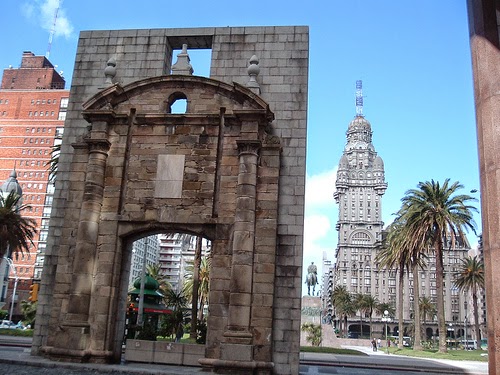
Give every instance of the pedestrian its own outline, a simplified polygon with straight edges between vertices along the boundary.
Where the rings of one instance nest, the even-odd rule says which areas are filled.
[[[377,350],[377,346],[375,338],[373,338],[371,342],[372,344],[372,349],[375,353]]]
[[[180,342],[180,341],[184,334],[184,331],[182,325],[183,324],[179,324],[178,328],[176,332],[176,340],[174,341],[179,342]]]
[[[382,339],[378,338],[377,343],[378,348],[380,349],[381,347],[381,340]]]

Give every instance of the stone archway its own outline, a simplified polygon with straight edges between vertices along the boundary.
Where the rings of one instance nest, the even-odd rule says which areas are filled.
[[[32,353],[73,361],[114,362],[120,357],[123,320],[118,317],[124,306],[124,263],[127,257],[125,242],[135,234],[174,230],[201,234],[212,240],[212,275],[207,341],[203,365],[216,371],[288,374],[298,373],[299,355],[307,98],[308,27],[166,29],[81,32],[62,147],[41,290]],[[164,75],[172,69],[172,51],[186,45],[212,49],[211,78],[191,76],[189,69],[177,75]],[[186,113],[175,114],[169,109],[175,100],[186,100]]]
[[[119,298],[123,293],[125,278],[121,277],[124,240],[137,231],[151,230],[173,226],[211,237],[215,280],[211,293],[212,304],[209,319],[209,333],[206,364],[211,365],[210,357],[218,360],[224,347],[238,346],[238,356],[251,363],[254,359],[253,346],[258,345],[262,353],[267,345],[270,359],[272,321],[254,317],[255,302],[272,296],[273,290],[256,291],[263,278],[270,280],[274,277],[277,219],[278,183],[280,163],[280,139],[266,132],[274,118],[266,103],[245,88],[198,77],[161,76],[136,82],[126,86],[114,85],[99,93],[84,104],[83,116],[90,124],[88,131],[74,147],[78,155],[70,168],[74,175],[85,169],[84,181],[76,181],[69,187],[72,193],[81,198],[81,207],[67,211],[67,215],[73,215],[77,220],[66,222],[65,229],[75,231],[72,264],[56,275],[56,282],[63,278],[69,281],[67,304],[53,310],[54,318],[48,327],[58,324],[42,349],[48,355],[58,357],[71,356],[78,360],[109,361],[118,359],[121,353],[122,319],[117,318],[125,308]],[[166,113],[160,99],[169,97],[181,89],[194,111],[179,116]],[[265,255],[266,263],[255,261]],[[203,108],[204,112],[196,113],[196,108]],[[271,368],[270,361],[261,365]],[[261,242],[255,247],[256,236]]]

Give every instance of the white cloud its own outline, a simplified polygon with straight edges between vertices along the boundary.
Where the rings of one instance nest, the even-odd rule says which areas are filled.
[[[36,23],[42,28],[50,33],[54,26],[54,19],[56,14],[56,10],[59,6],[57,13],[57,18],[54,31],[54,36],[63,36],[67,38],[71,37],[74,29],[70,21],[67,17],[65,10],[62,8],[63,0],[35,0],[23,3],[22,8],[25,17]]]
[[[317,175],[307,176],[306,180],[305,199],[306,205],[305,212],[304,235],[303,274],[303,284],[307,273],[307,266],[314,262],[318,267],[318,276],[323,275],[322,264],[324,252],[329,260],[333,260],[336,244],[336,232],[332,226],[332,223],[336,222],[335,216],[337,213],[333,196],[335,189],[335,184],[337,168],[330,170]],[[307,289],[304,284],[303,287],[303,294],[307,294]]]
[[[329,204],[335,204],[333,194],[335,190],[335,185],[337,170],[336,166],[335,168],[317,175],[307,176],[306,181],[305,201],[306,209],[309,208],[320,205]]]

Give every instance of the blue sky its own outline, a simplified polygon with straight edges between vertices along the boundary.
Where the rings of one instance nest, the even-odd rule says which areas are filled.
[[[158,0],[86,1],[62,0],[60,5],[49,57],[70,83],[79,32],[83,30],[182,27],[301,25],[310,27],[310,47],[306,211],[304,254],[304,265],[313,261],[320,266],[324,250],[332,261],[337,242],[335,224],[339,213],[333,199],[336,168],[346,142],[345,133],[355,114],[355,80],[363,79],[364,113],[372,126],[374,147],[384,161],[388,188],[383,200],[383,219],[387,225],[399,207],[401,198],[408,189],[415,188],[419,181],[452,179],[465,185],[464,193],[479,188],[479,180],[471,63],[465,0],[376,0],[334,0],[312,1],[280,0],[241,2],[228,0],[172,2]],[[20,65],[22,51],[29,50],[38,55],[46,54],[57,0],[20,0],[2,3],[0,32],[3,36],[0,57],[0,69]],[[197,74],[196,56],[191,55],[192,63]],[[474,246],[478,240],[471,234],[470,241]],[[480,227],[480,216],[476,214],[476,221]]]

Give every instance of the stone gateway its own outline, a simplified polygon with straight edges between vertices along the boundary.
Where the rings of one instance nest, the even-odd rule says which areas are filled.
[[[84,31],[80,35],[61,150],[32,353],[70,361],[115,362],[120,360],[125,324],[126,302],[132,242],[140,237],[167,231],[185,232],[206,237],[212,241],[212,261],[207,341],[204,358],[198,362],[214,372],[268,374],[298,374],[299,354],[308,72],[308,27],[268,27]],[[195,76],[196,64],[189,60],[189,49],[211,49],[210,78]],[[172,113],[173,103],[183,100],[187,105],[184,113]]]

